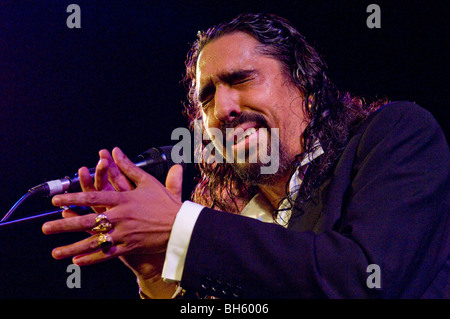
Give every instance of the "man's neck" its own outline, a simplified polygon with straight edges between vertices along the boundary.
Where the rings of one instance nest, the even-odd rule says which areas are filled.
[[[288,174],[282,178],[277,179],[277,181],[272,184],[268,185],[261,185],[259,186],[260,190],[264,195],[270,202],[274,209],[278,209],[280,202],[286,195],[286,186],[289,180],[290,176],[290,174]]]

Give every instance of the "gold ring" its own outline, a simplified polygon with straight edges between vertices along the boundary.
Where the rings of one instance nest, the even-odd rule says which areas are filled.
[[[104,252],[107,252],[114,243],[112,238],[109,234],[105,233],[103,233],[99,235],[98,240],[98,245],[100,249]]]
[[[96,217],[94,226],[91,229],[91,231],[96,232],[101,232],[99,233],[107,232],[112,229],[113,226],[112,225],[105,214],[100,214]]]

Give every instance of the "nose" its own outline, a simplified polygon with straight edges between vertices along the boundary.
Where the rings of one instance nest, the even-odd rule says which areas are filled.
[[[221,85],[216,88],[215,97],[214,114],[215,118],[222,122],[227,123],[231,122],[234,118],[238,116],[241,112],[238,93],[231,88],[225,85]]]

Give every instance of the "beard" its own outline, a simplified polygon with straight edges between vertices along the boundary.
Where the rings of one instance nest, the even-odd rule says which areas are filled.
[[[267,152],[257,152],[255,145],[245,151],[245,162],[233,161],[229,163],[234,171],[241,180],[249,186],[270,185],[282,180],[290,172],[292,165],[292,161],[287,151],[280,142],[279,135],[273,135],[273,130],[269,130],[269,126],[265,118],[260,113],[242,113],[231,122],[223,125],[220,129],[226,137],[226,130],[230,128],[234,128],[243,123],[248,122],[255,122],[259,129],[264,129],[267,137],[261,142],[258,138],[258,148],[264,147]],[[275,166],[277,171],[270,170],[270,173],[264,173],[266,168],[271,168]],[[276,148],[272,148],[272,142],[276,142]],[[231,149],[226,150],[231,152]],[[248,159],[253,158],[253,160]]]
[[[290,171],[292,166],[292,162],[284,149],[280,144],[279,152],[279,156],[272,160],[278,162],[274,163],[272,162],[264,163],[259,160],[255,163],[251,163],[247,162],[243,163],[239,163],[235,162],[231,163],[231,166],[239,178],[245,183],[250,186],[267,185],[271,185],[276,183],[283,179]],[[262,168],[272,166],[270,165],[275,165],[279,168],[274,173],[270,174],[266,174],[262,173]],[[271,151],[269,146],[268,155]]]

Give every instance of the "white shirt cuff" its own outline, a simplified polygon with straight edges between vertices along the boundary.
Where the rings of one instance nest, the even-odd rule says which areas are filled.
[[[195,224],[200,213],[204,206],[189,201],[185,201],[182,205],[175,219],[169,240],[162,273],[162,278],[167,282],[180,282],[182,277],[185,261],[190,240]]]

